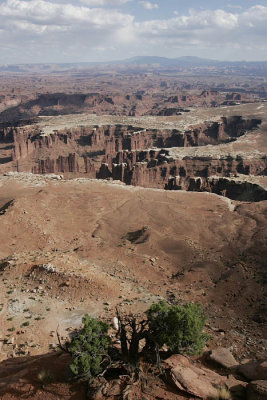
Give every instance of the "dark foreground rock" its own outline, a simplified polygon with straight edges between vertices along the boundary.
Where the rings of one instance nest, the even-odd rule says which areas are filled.
[[[267,381],[265,380],[257,380],[259,381],[254,381],[249,384],[247,388],[247,400],[266,400],[267,398]]]
[[[261,380],[267,380],[267,360],[265,361],[253,362],[242,365],[241,365],[237,368],[237,372],[241,374],[247,379],[250,381]]]

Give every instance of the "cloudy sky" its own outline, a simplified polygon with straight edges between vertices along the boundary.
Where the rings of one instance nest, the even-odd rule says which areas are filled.
[[[0,0],[0,64],[15,63],[103,61],[122,59],[138,55],[153,55],[171,57],[191,55],[224,60],[267,60],[267,0],[228,0],[196,0],[47,0]]]

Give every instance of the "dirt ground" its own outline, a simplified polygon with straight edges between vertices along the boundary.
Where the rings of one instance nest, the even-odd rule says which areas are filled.
[[[79,326],[85,313],[111,320],[116,305],[124,311],[144,312],[153,302],[163,298],[175,303],[190,301],[203,303],[209,318],[207,330],[213,337],[211,344],[231,346],[237,358],[262,357],[267,352],[264,312],[263,268],[266,255],[266,202],[252,203],[238,203],[208,193],[170,192],[126,186],[119,184],[83,179],[57,181],[51,178],[35,175],[19,174],[14,176],[4,176],[0,178],[1,238],[1,311],[0,315],[1,331],[1,360],[15,356],[43,354],[57,345],[56,330],[65,338],[71,329]]]

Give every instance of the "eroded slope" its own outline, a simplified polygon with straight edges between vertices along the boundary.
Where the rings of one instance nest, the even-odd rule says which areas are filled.
[[[266,350],[265,307],[263,300],[264,265],[266,253],[266,202],[241,204],[208,193],[172,192],[168,191],[138,188],[85,179],[67,181],[36,175],[20,174],[1,178],[0,204],[4,211],[0,216],[1,228],[1,310],[0,314],[1,338],[1,358],[23,355],[43,353],[56,345],[55,331],[58,327],[63,338],[67,336],[69,327],[79,326],[82,315],[86,312],[109,319],[114,315],[114,307],[119,306],[122,310],[145,311],[153,301],[164,298],[172,302],[194,301],[203,303],[209,316],[208,329],[217,345],[233,346],[234,354],[239,358],[246,358],[251,354],[262,358]]]

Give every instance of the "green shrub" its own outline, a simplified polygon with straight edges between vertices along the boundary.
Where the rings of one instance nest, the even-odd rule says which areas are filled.
[[[71,341],[67,346],[68,351],[72,354],[72,361],[70,365],[70,370],[76,379],[81,379],[83,378],[90,379],[96,376],[102,372],[104,368],[103,365],[104,360],[107,355],[110,343],[110,339],[107,334],[109,325],[106,323],[93,318],[86,314],[83,318],[83,327]]]
[[[203,310],[202,305],[199,305],[188,303],[183,306],[173,305],[169,305],[164,301],[160,301],[159,303],[153,304],[147,312],[149,330],[152,340],[160,346],[167,345],[172,352],[185,353],[192,355],[202,353],[205,343],[208,339],[207,335],[203,332],[206,320]]]

